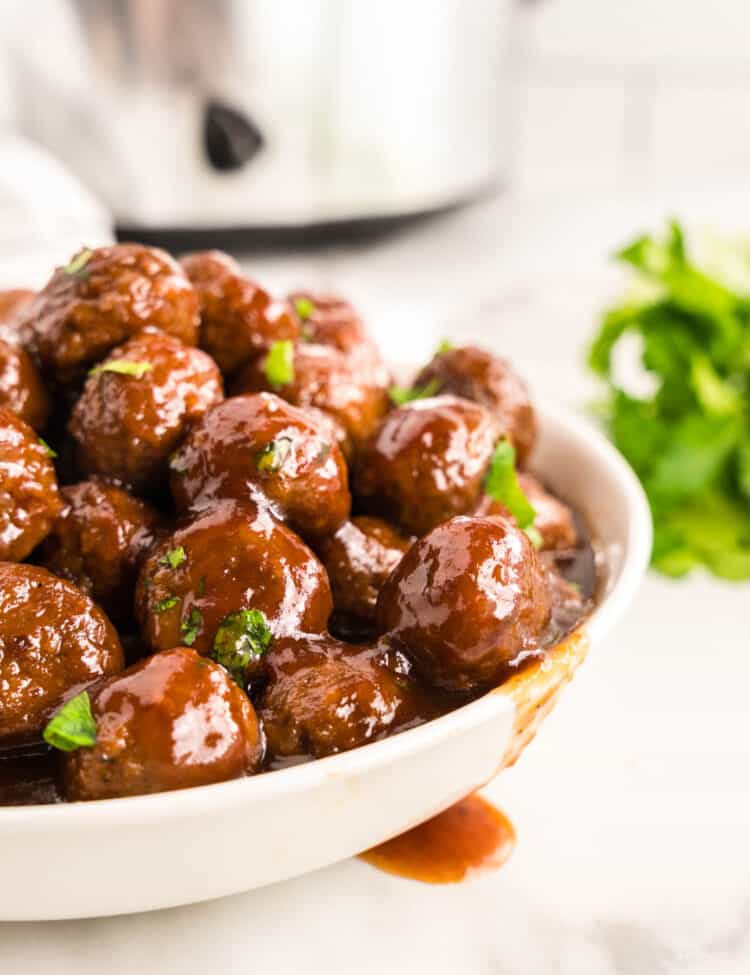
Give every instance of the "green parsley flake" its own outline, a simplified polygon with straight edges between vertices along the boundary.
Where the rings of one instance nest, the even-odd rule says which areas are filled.
[[[92,249],[84,249],[77,254],[68,264],[63,267],[63,272],[71,276],[77,276],[81,277],[85,276],[85,269],[94,252]]]
[[[441,387],[441,381],[436,377],[434,377],[422,386],[404,387],[392,386],[389,390],[389,395],[394,405],[401,406],[413,401],[431,397],[437,394]]]
[[[148,362],[121,360],[110,360],[99,365],[93,368],[89,371],[89,375],[92,376],[104,372],[110,372],[130,376],[136,378],[140,378],[153,369],[152,364]]]
[[[506,508],[513,515],[521,529],[533,528],[536,512],[523,491],[518,481],[515,465],[515,450],[510,442],[503,437],[496,445],[484,485],[485,493]],[[537,543],[531,534],[532,542]],[[537,540],[541,541],[536,532]]]
[[[302,321],[305,321],[313,315],[315,311],[315,305],[309,298],[301,297],[294,300],[294,307],[297,314]]]
[[[83,691],[71,699],[53,716],[44,729],[43,738],[51,746],[62,751],[69,752],[82,747],[92,747],[97,741],[97,726],[91,711],[90,700],[87,692]]]
[[[443,339],[439,344],[434,355],[438,356],[442,355],[452,350],[454,347],[453,343],[447,339]]]
[[[543,539],[541,534],[534,524],[525,527],[524,531],[536,549],[541,549],[543,543]]]
[[[167,568],[176,569],[186,560],[186,554],[183,546],[178,546],[169,550],[168,550],[160,560],[160,564]]]
[[[161,600],[154,605],[154,611],[157,613],[161,613],[169,610],[175,607],[179,601],[177,597],[172,595]]]
[[[183,641],[187,646],[192,646],[196,639],[202,626],[203,620],[201,612],[197,607],[193,606],[190,610],[188,617],[181,622],[181,630]]]
[[[58,456],[57,452],[41,437],[37,437],[39,442],[45,449],[48,455],[52,459],[56,459]]]
[[[259,472],[273,473],[277,472],[282,466],[290,455],[294,443],[290,437],[281,437],[276,440],[269,442],[258,454],[256,458],[256,466]]]
[[[240,686],[244,686],[244,675],[249,664],[260,659],[268,650],[272,637],[267,621],[263,613],[257,610],[242,610],[228,614],[222,619],[213,641],[212,658],[227,669],[232,677]]]
[[[294,346],[292,340],[279,340],[272,344],[266,357],[265,370],[266,378],[270,384],[277,387],[293,382],[295,377],[294,368]]]

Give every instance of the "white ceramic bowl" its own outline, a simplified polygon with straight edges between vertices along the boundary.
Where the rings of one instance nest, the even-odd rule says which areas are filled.
[[[298,875],[355,854],[425,820],[489,780],[529,738],[570,673],[555,676],[554,667],[536,675],[534,687],[524,680],[521,695],[504,687],[426,725],[360,749],[285,770],[221,784],[149,796],[52,806],[0,808],[0,920],[55,919],[133,912],[184,904],[250,889]],[[597,608],[584,626],[589,645],[599,641],[626,609],[647,566],[651,541],[651,523],[647,503],[635,476],[619,454],[585,422],[549,408],[541,411],[541,440],[533,461],[536,471],[586,516],[602,555],[602,577]]]

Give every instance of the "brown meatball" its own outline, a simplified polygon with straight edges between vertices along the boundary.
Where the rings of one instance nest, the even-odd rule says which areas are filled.
[[[0,407],[0,560],[20,561],[26,558],[40,541],[49,533],[62,505],[58,490],[56,474],[47,448],[27,424],[7,408]]]
[[[332,608],[330,588],[324,568],[299,537],[278,521],[266,509],[247,503],[224,501],[177,530],[150,553],[142,567],[136,591],[136,612],[146,640],[156,651],[183,643],[192,646],[201,653],[210,655],[217,630],[227,615],[251,608],[262,612],[274,637],[298,631],[317,632],[324,630]]]
[[[319,426],[302,412],[271,393],[232,397],[208,412],[194,428],[171,462],[171,487],[178,507],[185,509],[192,505],[204,505],[218,498],[257,499],[261,495],[272,503],[277,514],[307,537],[323,537],[334,532],[348,516],[350,505],[346,465],[338,446],[328,441]]]
[[[382,362],[378,349],[367,333],[359,316],[351,304],[335,294],[306,291],[296,291],[291,294],[288,299],[300,322],[302,340],[332,347],[354,358],[360,363],[382,368]],[[387,386],[389,381],[386,376],[384,382]]]
[[[147,794],[205,785],[241,777],[257,770],[262,760],[262,740],[256,714],[248,698],[220,666],[181,646],[140,661],[124,672],[99,684],[90,694],[92,713],[98,729],[95,745],[60,754],[63,791],[68,800],[90,800]]]
[[[380,513],[410,533],[422,535],[452,516],[472,511],[479,500],[483,480],[490,463],[497,434],[494,422],[488,411],[481,405],[451,396],[441,396],[414,401],[388,414],[357,464],[354,479],[354,493],[370,510]]]
[[[386,522],[378,518],[360,516],[344,523],[335,534],[321,543],[318,552],[328,573],[336,611],[364,622],[374,622],[378,594],[389,574],[394,569],[410,546],[411,540],[404,537]]]
[[[169,458],[185,435],[190,424],[223,398],[221,375],[213,360],[199,349],[186,346],[177,339],[156,330],[145,330],[117,348],[89,377],[69,421],[69,431],[75,440],[78,463],[84,473],[101,475],[120,480],[138,493],[155,489],[167,478]],[[124,367],[144,370],[134,375],[113,370]]]
[[[39,430],[43,428],[48,418],[51,406],[49,395],[39,374],[31,359],[23,349],[11,342],[3,341],[0,337],[0,405],[9,408],[35,429]]]
[[[266,734],[268,752],[271,759],[307,755],[321,757],[354,748],[382,738],[413,723],[433,716],[434,712],[419,693],[384,664],[381,648],[354,646],[341,642],[327,635],[315,636],[303,635],[275,642],[265,659],[268,681],[258,708]]]
[[[114,347],[148,326],[156,327],[189,345],[196,344],[199,321],[199,298],[178,263],[162,250],[131,243],[80,251],[66,267],[57,268],[47,285],[22,312],[22,327],[30,335],[30,346],[45,371],[61,382],[73,381],[79,378],[88,366],[98,362]]]
[[[494,356],[479,348],[469,346],[438,353],[416,378],[415,386],[423,386],[433,381],[438,385],[437,392],[453,394],[482,404],[492,412],[498,421],[499,432],[508,437],[515,447],[519,463],[523,463],[532,451],[537,437],[537,422],[526,385],[516,374],[507,360]]]
[[[547,574],[526,534],[516,528],[509,520],[490,517],[457,517],[436,528],[427,536],[414,544],[381,589],[377,605],[379,625],[413,660],[424,679],[447,690],[466,691],[499,683],[524,654],[537,648],[537,642],[550,617],[551,608]]]
[[[40,567],[5,562],[0,564],[0,746],[18,743],[38,736],[52,712],[68,692],[104,675],[118,672],[123,666],[123,657],[117,634],[104,614],[87,596],[70,583],[59,579]]]
[[[9,290],[0,290],[0,325],[4,325],[10,326],[11,332],[14,330],[20,315],[23,310],[32,300],[36,296],[33,291],[25,289],[11,289]]]
[[[126,622],[132,617],[134,588],[139,565],[146,552],[154,543],[161,519],[155,509],[122,489],[99,480],[90,480],[62,488],[61,493],[66,505],[48,537],[42,544],[39,554],[40,562],[54,574],[73,582],[94,599],[116,620]]]
[[[299,333],[298,323],[286,304],[272,299],[267,291],[243,275],[239,266],[234,259],[220,251],[208,251],[185,255],[180,262],[199,295],[201,307],[201,347],[211,354],[225,374],[232,374],[249,359],[268,349],[275,340],[296,339]]]
[[[363,369],[353,360],[334,348],[317,344],[302,344],[295,347],[293,359],[294,378],[290,382],[275,386],[266,376],[266,356],[253,360],[239,374],[233,385],[233,393],[238,394],[272,390],[287,401],[300,408],[314,407],[332,415],[346,431],[350,443],[347,448],[357,449],[367,440],[389,408],[387,372],[378,377],[374,370]]]

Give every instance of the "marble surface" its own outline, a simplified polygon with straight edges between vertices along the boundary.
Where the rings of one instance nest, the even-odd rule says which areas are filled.
[[[720,585],[699,577],[677,584],[650,575],[628,617],[589,659],[518,766],[491,783],[486,790],[514,820],[518,847],[506,868],[456,887],[430,887],[384,875],[355,860],[274,887],[210,903],[146,915],[76,922],[0,925],[0,972],[91,975],[131,973],[278,972],[372,973],[399,972],[558,975],[735,975],[750,971],[750,736],[747,586]],[[248,267],[278,288],[300,283],[334,286],[360,303],[377,334],[407,360],[426,356],[439,338],[482,337],[520,362],[538,394],[571,405],[584,403],[592,391],[580,364],[582,344],[591,330],[596,310],[619,283],[603,259],[616,243],[669,212],[690,213],[696,221],[748,225],[750,198],[706,196],[655,201],[646,197],[501,199],[375,244],[317,252],[247,257]],[[315,823],[299,824],[315,842]],[[66,883],[52,873],[39,883]],[[102,864],[102,883],[116,882]]]

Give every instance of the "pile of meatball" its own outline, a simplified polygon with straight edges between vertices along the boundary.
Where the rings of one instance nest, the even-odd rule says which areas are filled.
[[[506,361],[473,347],[442,347],[414,380],[410,396],[397,408],[388,396],[393,380],[352,305],[333,295],[298,292],[276,300],[221,251],[193,253],[178,261],[155,247],[122,244],[78,252],[39,292],[0,293],[0,756],[39,747],[49,721],[85,690],[97,732],[91,743],[56,752],[61,796],[72,801],[151,793],[217,782],[360,746],[429,719],[501,683],[528,657],[542,652],[556,600],[584,608],[582,597],[556,573],[554,554],[579,544],[572,512],[523,469],[536,439],[536,418],[524,385]],[[536,546],[500,500],[485,495],[484,485],[496,445],[503,439],[515,447],[521,486],[535,509]]]

